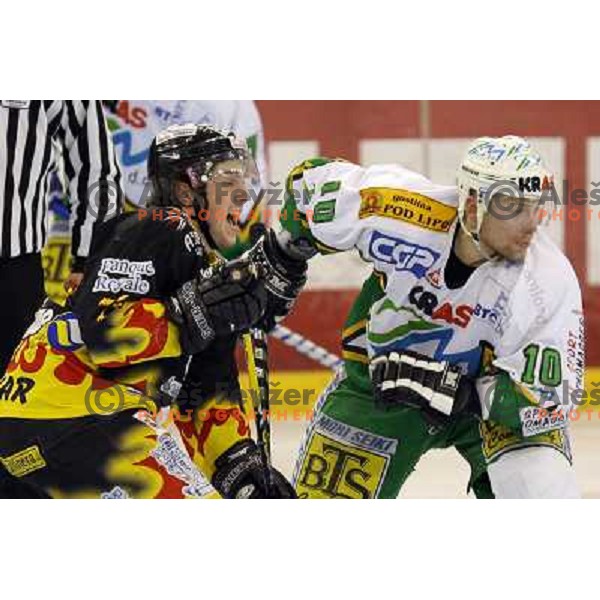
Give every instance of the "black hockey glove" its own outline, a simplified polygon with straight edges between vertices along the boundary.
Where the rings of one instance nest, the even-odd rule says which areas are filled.
[[[396,406],[410,406],[421,409],[429,422],[438,425],[444,424],[453,416],[465,413],[480,415],[480,407],[474,381],[463,373],[459,367],[445,361],[437,361],[424,355],[409,351],[402,351],[380,356],[371,361],[370,368],[371,379],[375,390],[375,401],[378,408],[387,409]]]
[[[267,488],[263,462],[258,448],[253,440],[248,439],[238,442],[218,458],[215,463],[216,469],[211,482],[215,489],[226,499],[290,499],[297,498],[295,491],[291,485],[280,472],[271,467],[271,485]]]
[[[274,327],[277,321],[288,314],[306,282],[307,261],[303,258],[290,256],[282,249],[273,230],[268,230],[244,256],[259,266],[265,278],[265,284],[268,294],[268,302],[264,320],[261,325],[268,332]]]
[[[203,350],[217,337],[228,336],[239,333],[253,326],[263,317],[267,302],[267,294],[258,267],[245,259],[238,259],[222,265],[202,271],[199,277],[184,284],[167,303],[169,316],[180,326],[181,344],[185,353],[194,354]]]

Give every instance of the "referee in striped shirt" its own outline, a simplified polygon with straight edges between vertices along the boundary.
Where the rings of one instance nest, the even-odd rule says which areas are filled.
[[[16,100],[2,100],[0,106],[0,378],[4,372],[14,350],[44,297],[44,282],[41,257],[47,234],[49,172],[55,161],[55,145],[61,145],[71,207],[72,253],[71,273],[67,285],[73,288],[79,284],[90,247],[94,222],[114,217],[120,211],[120,173],[100,101]]]

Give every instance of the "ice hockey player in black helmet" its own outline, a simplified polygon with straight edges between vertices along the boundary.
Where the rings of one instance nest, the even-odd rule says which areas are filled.
[[[182,206],[193,219],[199,222],[204,236],[212,247],[222,250],[234,245],[239,231],[239,217],[242,206],[249,201],[248,192],[250,181],[257,173],[255,164],[244,140],[237,138],[232,134],[226,134],[210,126],[174,125],[160,133],[151,144],[148,162],[148,175],[152,185],[152,192],[148,202],[148,206]]]
[[[155,138],[149,157],[149,174],[153,189],[148,207],[136,213],[122,215],[102,225],[95,238],[82,285],[63,307],[47,301],[20,343],[0,384],[3,394],[18,401],[0,403],[0,457],[9,474],[53,497],[153,498],[202,497],[217,493],[226,498],[294,497],[292,487],[276,470],[267,478],[241,400],[234,353],[238,337],[245,330],[278,314],[269,282],[275,273],[251,255],[226,263],[218,251],[236,242],[239,207],[247,198],[246,178],[252,176],[253,162],[243,142],[212,127],[192,124],[169,127]],[[283,290],[284,295],[298,294],[303,278]],[[193,386],[185,379],[191,363],[195,366]]]

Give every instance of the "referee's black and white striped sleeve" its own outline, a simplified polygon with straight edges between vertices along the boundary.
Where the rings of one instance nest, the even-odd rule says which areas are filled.
[[[47,133],[53,122],[58,124],[60,104],[54,101],[3,101],[0,110],[0,257],[9,258],[40,251],[45,242],[47,212],[44,199],[46,191],[47,175],[52,156],[51,140]]]
[[[121,185],[121,175],[116,158],[111,136],[107,126],[100,101],[65,101],[61,123],[61,136],[63,140],[65,169],[71,206],[72,244],[72,254],[74,258],[74,270],[81,270],[84,261],[90,250],[94,223],[108,220],[120,212],[122,195],[119,190]]]

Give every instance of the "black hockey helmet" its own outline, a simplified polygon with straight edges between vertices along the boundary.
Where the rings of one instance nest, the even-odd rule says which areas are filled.
[[[152,206],[178,206],[173,187],[174,182],[181,181],[188,183],[195,193],[196,210],[206,208],[205,186],[211,176],[218,171],[218,165],[227,161],[240,161],[244,177],[250,178],[256,176],[256,167],[245,141],[232,133],[223,131],[210,125],[191,124],[173,125],[160,132],[154,139],[149,150],[148,163],[148,176],[152,184],[152,193],[148,204]]]

